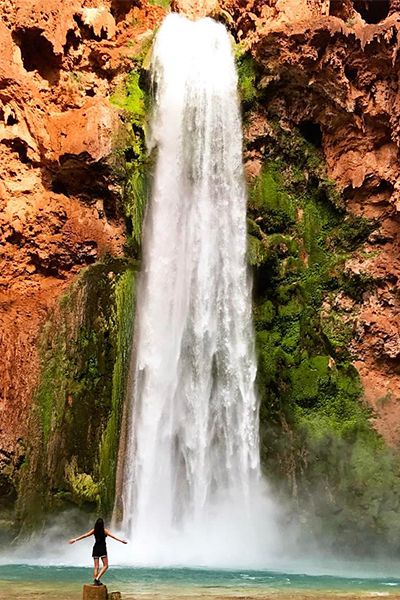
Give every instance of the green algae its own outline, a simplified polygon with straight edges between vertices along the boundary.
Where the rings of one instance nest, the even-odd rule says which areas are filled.
[[[131,121],[139,125],[142,124],[145,113],[145,95],[139,84],[139,80],[140,74],[135,71],[131,71],[123,82],[117,86],[110,98],[110,103],[114,106],[128,112]]]
[[[116,339],[116,359],[114,364],[111,401],[112,411],[101,440],[98,473],[101,484],[100,505],[106,514],[110,514],[114,503],[115,480],[119,445],[119,435],[125,397],[126,384],[128,379],[129,362],[131,351],[133,327],[133,317],[135,309],[135,271],[127,270],[120,278],[116,286],[114,316],[117,334]]]
[[[268,258],[269,254],[268,249],[263,242],[256,237],[249,234],[248,237],[248,246],[247,251],[249,264],[253,266],[259,266],[265,263]]]
[[[71,490],[71,497],[77,505],[84,503],[94,503],[98,505],[100,504],[99,486],[94,481],[91,475],[84,473],[78,471],[77,462],[77,458],[74,456],[66,468],[66,478]]]

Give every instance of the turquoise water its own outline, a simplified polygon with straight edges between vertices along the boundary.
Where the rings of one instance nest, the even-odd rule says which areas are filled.
[[[400,578],[389,577],[384,574],[371,577],[343,577],[328,575],[312,575],[263,571],[242,570],[238,571],[178,568],[161,569],[114,567],[107,572],[104,581],[110,591],[117,590],[123,592],[123,598],[156,598],[160,599],[181,598],[215,598],[242,597],[267,598],[310,597],[319,598],[342,595],[353,597],[389,596],[400,594]],[[44,566],[18,564],[0,565],[0,599],[58,599],[62,598],[74,600],[81,597],[82,584],[91,582],[92,569],[84,567]]]

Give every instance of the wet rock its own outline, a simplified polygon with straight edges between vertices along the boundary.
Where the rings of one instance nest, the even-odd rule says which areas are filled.
[[[34,343],[40,327],[57,298],[80,269],[100,257],[104,251],[121,254],[124,241],[123,224],[115,212],[110,211],[109,180],[106,163],[113,131],[113,115],[107,100],[118,78],[131,69],[133,53],[139,53],[166,12],[162,7],[125,0],[69,0],[4,0],[0,7],[0,242],[0,350],[3,359],[0,364],[0,450],[9,453],[13,465],[37,380],[38,359]],[[400,143],[398,72],[399,2],[366,3],[317,0],[209,0],[201,3],[190,0],[174,0],[171,7],[195,19],[208,14],[223,15],[238,41],[253,54],[261,68],[259,87],[263,87],[264,111],[250,115],[246,135],[253,145],[245,167],[249,178],[258,174],[263,162],[263,140],[270,135],[269,119],[274,116],[286,128],[305,125],[320,132],[320,146],[327,161],[330,177],[343,189],[348,210],[380,221],[381,227],[371,234],[362,254],[348,262],[351,270],[378,279],[380,284],[353,307],[360,320],[354,349],[369,403],[376,409],[376,427],[393,443],[400,441],[400,428],[393,426],[400,418],[396,402],[400,395],[398,344],[399,318],[400,231],[399,226],[400,195],[398,150]],[[366,4],[379,6],[379,12],[368,12]],[[381,397],[390,398],[382,409]]]
[[[107,597],[107,600],[121,600],[122,596],[120,592],[116,591],[114,592],[110,592]]]
[[[347,210],[376,222],[377,226],[360,251],[347,260],[348,273],[371,282],[370,289],[355,304],[351,310],[359,321],[359,334],[354,342],[355,365],[359,370],[366,392],[366,398],[376,411],[375,427],[391,442],[397,444],[400,439],[399,429],[393,426],[399,414],[381,410],[378,399],[389,392],[396,398],[400,396],[400,370],[398,366],[398,351],[400,324],[400,303],[397,289],[400,272],[399,187],[400,123],[393,108],[399,105],[397,78],[399,58],[395,42],[399,34],[399,14],[393,3],[390,13],[383,5],[380,13],[366,14],[360,3],[279,1],[266,4],[260,1],[220,0],[219,5],[233,16],[238,38],[254,57],[260,68],[258,85],[263,88],[264,107],[248,117],[246,136],[252,143],[246,163],[246,172],[250,178],[258,174],[263,160],[263,149],[271,133],[264,123],[275,117],[285,129],[299,128],[308,140],[322,150],[327,163],[329,175],[343,191]],[[319,132],[318,138],[312,135],[315,130]]]

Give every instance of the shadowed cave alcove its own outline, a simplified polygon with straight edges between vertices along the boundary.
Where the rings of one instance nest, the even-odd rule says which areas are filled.
[[[27,154],[28,148],[26,143],[24,140],[17,138],[9,140],[2,140],[1,143],[9,148],[18,155],[20,161],[24,164],[29,164],[30,160]]]
[[[331,16],[335,16],[345,21],[354,18],[354,10],[358,13],[367,24],[376,24],[382,21],[388,16],[390,9],[390,0],[331,0],[330,4],[329,13]]]
[[[42,78],[47,80],[52,84],[56,84],[59,79],[59,72],[61,64],[61,57],[55,54],[52,44],[44,37],[39,29],[33,28],[32,29],[16,30],[13,34],[13,39],[20,49],[24,67],[28,72],[37,71]]]
[[[311,121],[304,121],[298,125],[298,128],[303,137],[317,148],[321,147],[322,138],[322,134],[321,129],[319,124]]]
[[[138,3],[132,0],[111,0],[111,13],[114,17],[117,23],[118,23],[124,19],[128,13],[133,7],[138,5]]]
[[[377,24],[388,16],[390,8],[390,0],[354,0],[353,3],[354,9],[359,13],[366,23],[373,24]]]

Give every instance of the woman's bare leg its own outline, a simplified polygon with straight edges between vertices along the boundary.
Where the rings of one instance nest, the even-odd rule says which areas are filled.
[[[94,558],[94,571],[93,578],[96,579],[97,577],[98,572],[99,568],[99,558]]]
[[[103,557],[102,558],[103,566],[97,578],[99,580],[106,571],[107,570],[109,565],[107,556]]]

